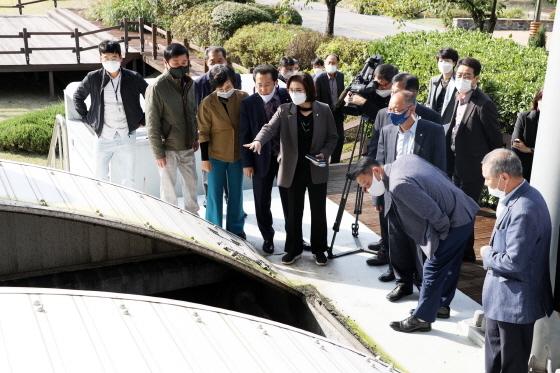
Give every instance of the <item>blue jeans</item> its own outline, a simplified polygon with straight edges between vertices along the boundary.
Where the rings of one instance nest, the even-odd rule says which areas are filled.
[[[95,136],[94,145],[94,177],[101,180],[109,181],[109,165],[114,154],[116,158],[121,176],[121,185],[131,188],[135,188],[135,159],[136,137],[136,130],[123,139],[117,132],[112,140],[108,140],[104,138]],[[110,181],[116,183],[115,179]]]
[[[222,228],[223,212],[223,206],[224,182],[227,177],[228,193],[228,200],[226,216],[226,230],[232,233],[237,234],[244,233],[243,193],[243,170],[241,160],[231,163],[209,158],[212,169],[208,174],[208,185],[206,215],[206,220]]]

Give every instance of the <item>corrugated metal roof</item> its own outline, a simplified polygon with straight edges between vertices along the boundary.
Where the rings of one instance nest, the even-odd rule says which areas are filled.
[[[150,297],[98,292],[75,291],[54,289],[1,288],[0,296],[0,372],[19,373],[42,372],[90,373],[151,372],[328,372],[390,372],[392,368],[370,356],[311,333],[278,323],[247,315],[197,304]]]

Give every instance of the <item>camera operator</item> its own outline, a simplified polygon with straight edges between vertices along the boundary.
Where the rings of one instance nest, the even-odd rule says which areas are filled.
[[[398,74],[398,70],[395,66],[388,64],[381,64],[375,68],[373,80],[378,84],[377,88],[375,92],[364,96],[350,92],[346,95],[345,102],[348,104],[352,104],[357,105],[360,114],[368,117],[370,121],[374,121],[379,110],[387,107],[390,99],[393,77]]]

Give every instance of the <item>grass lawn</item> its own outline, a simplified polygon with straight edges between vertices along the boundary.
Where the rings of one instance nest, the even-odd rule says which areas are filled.
[[[45,1],[43,2],[28,5],[23,8],[23,15],[36,14],[45,14],[49,11],[54,10],[54,1]],[[88,2],[87,0],[57,0],[57,7],[64,8],[84,8]],[[19,12],[17,8],[0,8],[0,15],[19,15]],[[3,0],[1,5],[17,4],[17,0]]]
[[[15,151],[0,151],[0,160],[6,160],[19,162],[26,163],[43,166],[46,166],[47,162],[47,155],[39,154],[35,154],[27,152]]]

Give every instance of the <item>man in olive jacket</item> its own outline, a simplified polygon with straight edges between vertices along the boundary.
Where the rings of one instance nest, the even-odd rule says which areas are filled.
[[[180,171],[185,210],[196,214],[199,209],[197,201],[197,174],[195,160],[195,153],[199,147],[196,113],[195,89],[193,80],[184,72],[189,63],[189,56],[187,48],[177,42],[168,46],[164,52],[164,62],[166,69],[146,90],[146,120],[150,142],[160,176],[160,198],[165,201],[177,205],[178,203],[175,188],[178,169]]]

